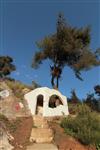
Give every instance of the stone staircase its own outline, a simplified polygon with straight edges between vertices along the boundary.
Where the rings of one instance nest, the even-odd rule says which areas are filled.
[[[33,116],[33,127],[31,133],[30,139],[31,145],[30,144],[27,148],[27,150],[58,150],[57,146],[52,143],[53,142],[54,134],[53,130],[51,129],[49,125],[47,120],[41,116],[35,115],[37,116]]]
[[[33,127],[31,132],[30,141],[30,142],[43,143],[48,143],[52,142],[54,135],[52,129],[50,128],[46,119],[40,116],[34,116],[33,119],[33,124],[34,122]]]
[[[44,143],[42,144],[34,144],[27,147],[27,150],[58,150],[57,146],[51,143],[47,144],[49,143]]]
[[[34,126],[35,126],[39,128],[49,128],[48,121],[44,118],[41,116],[35,115],[33,116],[33,120]]]

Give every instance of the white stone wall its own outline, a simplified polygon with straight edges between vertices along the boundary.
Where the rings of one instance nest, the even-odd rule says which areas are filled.
[[[67,100],[65,96],[64,96],[58,91],[54,89],[50,89],[46,87],[41,87],[43,88],[38,88],[34,90],[33,90],[30,92],[26,94],[24,95],[26,96],[24,96],[27,101],[29,108],[31,111],[32,115],[35,115],[37,103],[37,96],[39,95],[43,95],[43,116],[47,116],[45,117],[52,116],[58,116],[67,115],[69,114],[68,109]],[[52,95],[56,95],[61,98],[63,105],[60,105],[54,108],[51,108],[47,105],[49,104],[49,100]]]

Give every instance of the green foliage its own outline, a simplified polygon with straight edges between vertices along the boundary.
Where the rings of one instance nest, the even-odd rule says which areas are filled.
[[[100,95],[100,85],[96,85],[94,88],[96,95],[97,93],[99,97]]]
[[[78,97],[74,89],[72,90],[71,91],[71,96],[72,97],[68,98],[68,103],[69,113],[75,115],[79,112],[79,109],[82,103],[80,99]]]
[[[69,116],[68,118],[64,118],[62,122],[61,121],[61,125],[64,129],[66,133],[73,136],[79,140],[84,144],[88,145],[90,144],[94,144],[92,145],[100,144],[100,118],[96,113],[92,112],[91,111],[86,105],[81,105],[81,107],[80,107],[78,115],[75,117],[73,117]]]
[[[5,81],[8,86],[12,91],[14,95],[18,98],[19,98],[19,101],[23,101],[24,96],[25,92],[24,90],[28,91],[29,89],[29,91],[34,89],[38,87],[39,87],[41,86],[36,83],[37,82],[32,81],[32,85],[27,85],[19,81],[7,78]]]
[[[42,86],[39,85],[39,84],[34,81],[32,81],[32,88],[34,89]]]
[[[100,150],[100,144],[99,144],[97,145],[96,146],[96,150]]]
[[[31,89],[31,86],[26,85],[18,81],[14,81],[6,80],[7,85],[8,85],[13,92],[15,96],[19,98],[20,100],[23,99],[24,93],[23,94],[23,89],[26,88]]]
[[[33,58],[32,67],[35,68],[39,67],[43,60],[48,59],[53,63],[53,68],[60,68],[60,69],[62,73],[62,69],[66,66],[70,67],[74,72],[77,78],[81,80],[82,80],[80,72],[83,70],[87,70],[94,66],[96,66],[100,65],[100,61],[98,55],[99,54],[97,50],[94,54],[93,52],[90,48],[90,38],[91,40],[90,33],[90,27],[79,28],[73,27],[65,22],[63,15],[59,14],[57,22],[57,27],[56,32],[48,36],[44,37],[44,39],[39,42],[37,42],[37,45],[40,50],[41,51],[36,52]],[[56,77],[58,77],[58,73],[57,76],[51,73],[51,76],[54,77],[52,80]],[[50,82],[53,83],[55,82]]]
[[[87,96],[85,100],[84,99],[84,103],[88,105],[92,110],[100,112],[100,98],[95,98],[93,93],[91,94],[87,94]]]
[[[6,123],[8,122],[8,120],[4,115],[0,113],[0,121]]]
[[[80,103],[74,103],[68,102],[68,105],[69,113],[74,115],[78,114],[80,109],[78,108],[80,108],[82,104]]]
[[[72,104],[80,103],[80,101],[74,89],[71,91],[71,98],[69,99],[69,103],[74,103]]]
[[[11,64],[13,63],[13,59],[11,57],[7,56],[0,56],[0,78],[2,78],[10,74],[11,72],[16,70],[16,69],[15,65]]]

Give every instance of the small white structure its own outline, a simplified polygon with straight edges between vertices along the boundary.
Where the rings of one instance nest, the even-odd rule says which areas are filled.
[[[67,115],[69,114],[68,109],[67,100],[65,96],[64,96],[58,91],[54,89],[50,89],[46,87],[40,87],[42,88],[37,88],[26,94],[24,96],[27,101],[29,108],[31,111],[32,115],[41,115],[45,117],[47,117]]]
[[[9,96],[9,91],[7,90],[4,90],[0,91],[0,96],[3,98],[5,98]]]

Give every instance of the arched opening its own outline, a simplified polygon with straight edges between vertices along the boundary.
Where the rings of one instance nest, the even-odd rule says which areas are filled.
[[[37,96],[37,100],[36,111],[36,115],[43,115],[43,94],[42,96],[41,94]]]
[[[64,105],[63,104],[60,97],[56,95],[52,95],[49,100],[49,107],[54,108],[55,108],[60,105]]]

